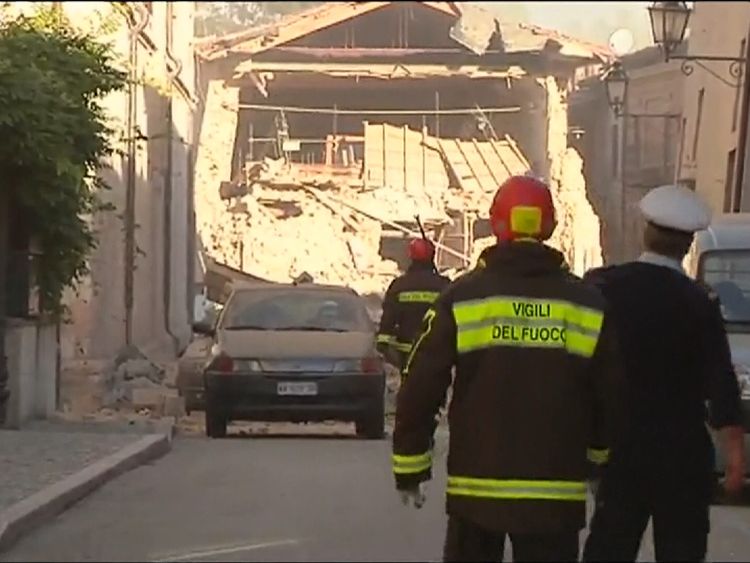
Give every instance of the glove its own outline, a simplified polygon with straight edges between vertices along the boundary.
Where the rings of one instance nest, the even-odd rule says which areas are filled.
[[[407,506],[413,503],[415,508],[420,509],[425,503],[426,499],[424,483],[421,483],[414,487],[406,489],[402,489],[398,491],[403,505]]]

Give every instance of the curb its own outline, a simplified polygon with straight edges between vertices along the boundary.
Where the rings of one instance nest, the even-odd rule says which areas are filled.
[[[0,552],[5,551],[22,536],[50,520],[110,480],[136,467],[165,455],[171,448],[171,434],[150,434],[122,448],[116,452],[85,467],[80,471],[69,476],[16,503],[0,513]]]

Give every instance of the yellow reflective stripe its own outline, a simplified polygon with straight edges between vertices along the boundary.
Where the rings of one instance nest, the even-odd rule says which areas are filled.
[[[388,344],[392,341],[394,337],[392,335],[384,334],[378,334],[376,337],[376,342],[380,343],[384,343]]]
[[[593,463],[600,465],[604,464],[608,462],[610,453],[609,449],[603,449],[589,448],[587,451],[587,459]]]
[[[426,313],[423,320],[423,324],[425,324],[425,328],[420,335],[414,344],[402,370],[402,375],[406,377],[416,352],[423,341],[432,330],[432,322],[437,312],[431,308]]]
[[[425,303],[433,303],[439,295],[439,292],[425,291],[405,291],[398,294],[398,302]]]
[[[514,326],[507,324],[501,325],[492,325],[471,329],[457,331],[457,351],[463,353],[496,345],[509,345],[518,347],[551,348],[564,348],[566,335],[564,327],[526,327]]]
[[[417,455],[392,455],[393,468],[394,474],[414,474],[423,472],[431,468],[432,464],[432,457],[430,452]]]
[[[586,501],[586,486],[584,482],[574,481],[520,480],[500,480],[449,476],[447,494],[462,496],[468,496],[482,498],[552,500],[575,501]]]
[[[394,348],[399,351],[406,352],[408,353],[411,349],[411,343],[409,342],[407,343],[403,342],[393,341],[391,344],[393,348]]]
[[[452,307],[457,326],[457,351],[461,353],[497,345],[520,347],[549,348],[565,349],[570,353],[590,358],[595,351],[604,317],[602,312],[563,301],[522,298],[491,297],[484,299],[457,303]]]
[[[521,297],[490,297],[482,299],[459,302],[453,305],[454,314],[457,325],[465,325],[484,322],[489,319],[522,317],[531,319],[536,318],[563,321],[576,325],[583,329],[596,332],[600,331],[603,323],[603,312],[564,301]]]

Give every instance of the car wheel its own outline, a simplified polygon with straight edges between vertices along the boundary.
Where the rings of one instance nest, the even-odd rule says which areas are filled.
[[[206,407],[205,417],[206,435],[210,438],[224,438],[227,434],[227,425],[228,423],[227,418],[220,413],[216,412],[216,409],[209,406]]]
[[[360,420],[356,421],[356,430],[358,435],[371,440],[379,440],[384,438],[385,434],[385,411],[382,401],[379,405],[365,412]]]

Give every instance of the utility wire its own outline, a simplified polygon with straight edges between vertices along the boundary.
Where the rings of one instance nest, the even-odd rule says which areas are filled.
[[[309,108],[286,106],[278,106],[254,104],[246,104],[242,103],[237,106],[241,109],[250,109],[264,111],[283,111],[291,113],[308,113],[325,114],[348,115],[475,115],[479,113],[476,108],[450,109],[399,110],[367,110],[343,109],[321,108]],[[482,108],[480,112],[489,113],[512,113],[521,111],[520,106],[510,106],[512,107],[494,108]]]

